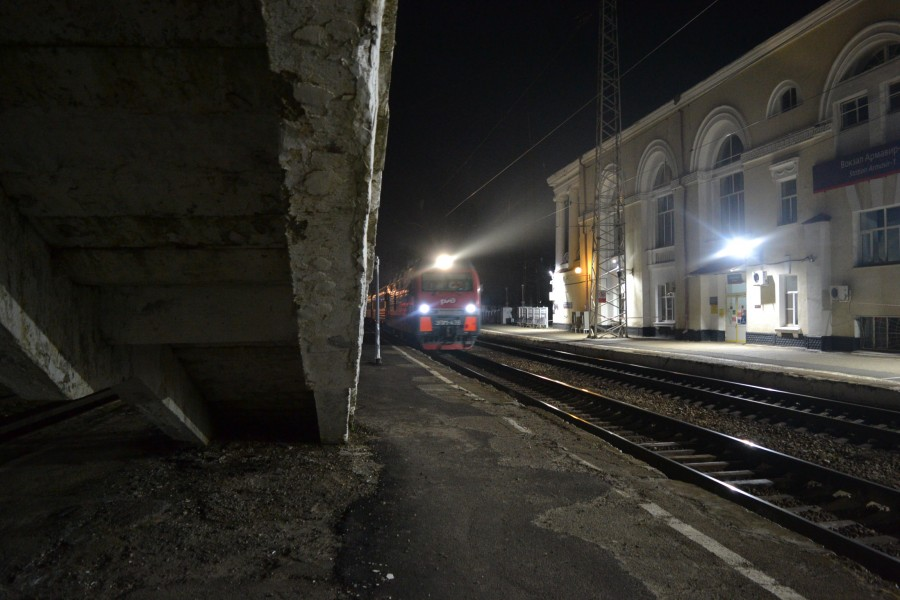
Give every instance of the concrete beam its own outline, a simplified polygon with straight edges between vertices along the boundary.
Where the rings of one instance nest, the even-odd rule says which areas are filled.
[[[53,251],[53,262],[58,269],[76,283],[99,286],[146,286],[222,284],[283,284],[290,281],[290,268],[286,249],[236,248],[217,248],[203,249],[165,248],[93,249],[62,249]]]
[[[184,217],[176,218],[160,215],[112,217],[108,218],[86,217],[82,218],[68,217],[43,218],[35,222],[35,227],[49,244],[56,248],[76,247],[101,248],[142,248],[162,246],[173,247],[230,247],[279,248],[284,246],[284,215],[280,213],[271,215],[216,217]]]
[[[283,343],[296,341],[297,327],[291,289],[288,284],[275,285],[233,286],[183,286],[112,288],[104,294],[101,304],[104,316],[102,330],[106,338],[115,344],[205,344]]]
[[[79,290],[54,273],[49,251],[36,233],[16,211],[4,193],[0,189],[0,344],[4,350],[0,362],[0,382],[25,399],[76,398],[87,395],[107,385],[96,385],[98,381],[108,382],[112,372],[113,355],[97,336],[96,318],[91,305],[93,298],[84,290]]]
[[[112,388],[153,416],[155,421],[179,438],[207,443],[210,433],[209,419],[202,399],[193,389],[178,362],[167,348],[138,348],[129,353],[115,350],[100,336],[97,296],[89,289],[74,285],[54,272],[50,251],[0,190],[0,353],[0,383],[25,399],[76,399],[105,388]]]
[[[210,416],[204,401],[169,348],[161,346],[142,346],[130,349],[130,362],[132,375],[111,389],[123,400],[135,407],[172,438],[206,446],[213,434]]]

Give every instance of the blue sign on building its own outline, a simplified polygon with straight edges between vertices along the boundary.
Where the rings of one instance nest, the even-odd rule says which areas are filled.
[[[887,176],[894,173],[900,172],[900,140],[833,160],[818,164],[813,167],[813,186],[816,193],[850,185],[863,181]]]

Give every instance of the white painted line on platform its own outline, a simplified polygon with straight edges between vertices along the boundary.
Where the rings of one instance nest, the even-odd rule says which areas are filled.
[[[568,456],[581,464],[599,472],[605,473],[605,471],[599,467],[582,458],[577,455],[567,451]]]
[[[525,434],[532,434],[532,432],[527,428],[519,424],[513,419],[509,417],[503,417],[508,422],[517,430]]]
[[[640,505],[653,516],[666,522],[669,526],[715,555],[744,576],[782,600],[806,600],[803,596],[786,586],[779,584],[772,578],[757,569],[748,561],[739,555],[726,548],[716,541],[676,518],[660,507],[652,503],[646,503]]]
[[[442,375],[429,366],[414,358],[402,350],[398,348],[395,349],[409,361],[423,368],[441,381],[454,386],[453,382]]]

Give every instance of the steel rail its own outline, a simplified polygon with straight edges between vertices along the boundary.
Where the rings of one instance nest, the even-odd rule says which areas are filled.
[[[894,582],[900,582],[900,491],[857,478],[720,433],[645,410],[597,393],[469,354],[451,357],[440,355],[436,359],[466,375],[493,385],[524,403],[547,411],[607,441],[616,447],[650,464],[669,477],[691,483],[738,504],[809,538]]]
[[[793,422],[817,431],[839,437],[848,437],[856,442],[889,449],[900,448],[900,412],[759,386],[620,362],[583,356],[566,351],[543,348],[529,348],[479,341],[478,346],[577,371],[586,375],[622,381],[678,395],[693,400],[698,399],[745,413],[765,414],[786,422]]]

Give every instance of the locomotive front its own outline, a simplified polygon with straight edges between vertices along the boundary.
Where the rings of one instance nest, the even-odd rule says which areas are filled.
[[[422,271],[416,279],[415,308],[417,320],[417,340],[423,350],[465,350],[471,348],[475,342],[480,329],[480,283],[474,267],[440,263],[436,266]]]

